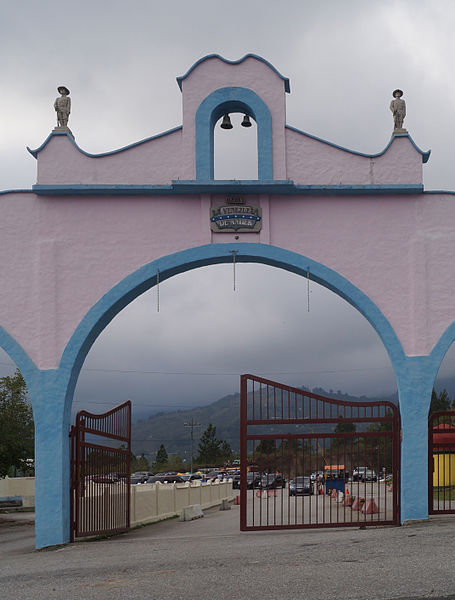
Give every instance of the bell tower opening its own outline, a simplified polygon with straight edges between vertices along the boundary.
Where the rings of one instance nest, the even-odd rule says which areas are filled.
[[[214,178],[221,180],[258,180],[258,174],[257,126],[254,119],[245,114],[237,112],[226,114],[219,118],[214,127]]]

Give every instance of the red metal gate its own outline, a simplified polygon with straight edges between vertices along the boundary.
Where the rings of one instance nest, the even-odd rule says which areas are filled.
[[[81,411],[76,415],[76,423],[71,429],[71,542],[76,538],[111,533],[117,533],[128,530],[130,526],[130,483],[131,429],[131,402],[128,401],[106,413],[99,415]]]
[[[349,402],[332,399],[250,375],[242,375],[241,380],[241,473],[240,488],[241,530],[359,526],[399,524],[399,501],[400,422],[398,407],[390,402]]]
[[[429,514],[448,514],[455,513],[455,413],[451,411],[439,411],[429,416],[429,467],[428,498]]]

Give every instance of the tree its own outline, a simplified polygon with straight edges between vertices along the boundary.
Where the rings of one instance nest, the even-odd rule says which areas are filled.
[[[342,422],[340,421],[336,426],[334,430],[335,433],[352,433],[356,432],[356,427],[355,423],[346,421]],[[339,416],[340,420],[342,417],[340,414]]]
[[[216,465],[221,459],[221,451],[222,441],[216,438],[216,428],[210,423],[206,430],[202,433],[199,444],[199,450],[198,463],[205,464]]]
[[[438,395],[433,387],[431,398],[430,408],[429,411],[429,415],[435,413],[433,412],[450,410],[451,406],[451,401],[445,388]]]
[[[223,440],[221,446],[220,451],[221,459],[225,462],[229,461],[232,459],[233,453],[232,449],[229,443],[225,440]]]
[[[337,438],[334,438],[331,444],[331,452],[337,452],[339,455],[344,453],[346,447],[355,441],[354,437],[341,437]],[[347,421],[339,421],[334,429],[334,433],[356,433],[356,427],[355,423]],[[340,420],[343,415],[339,415]]]
[[[256,453],[261,455],[264,454],[270,454],[275,451],[276,447],[275,444],[275,440],[271,439],[261,439],[255,450]]]
[[[143,452],[140,457],[137,457],[132,454],[131,457],[131,470],[132,472],[143,471],[149,471],[150,469],[149,462],[147,458],[145,456]]]
[[[168,455],[166,450],[163,444],[161,444],[160,447],[157,452],[154,464],[153,465],[153,470],[158,471],[165,467],[167,465],[168,461]]]
[[[24,470],[28,469],[27,460],[34,457],[34,426],[32,409],[27,397],[27,388],[21,372],[17,369],[14,375],[0,378],[0,477],[7,475],[10,469],[19,470]]]

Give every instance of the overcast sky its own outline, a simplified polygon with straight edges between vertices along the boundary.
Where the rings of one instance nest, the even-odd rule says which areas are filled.
[[[369,2],[362,0],[291,1],[237,0],[228,3],[200,0],[156,0],[106,1],[25,0],[3,4],[0,24],[1,74],[0,115],[0,189],[30,188],[36,178],[36,161],[25,149],[39,147],[55,125],[54,101],[58,84],[71,90],[72,112],[69,124],[80,147],[92,154],[116,149],[181,124],[181,94],[175,79],[200,58],[214,52],[234,61],[250,51],[265,58],[290,80],[291,94],[287,95],[287,122],[294,127],[356,151],[379,153],[389,141],[393,124],[389,107],[392,89],[403,88],[407,107],[405,125],[420,149],[433,151],[424,169],[425,189],[455,190],[453,151],[455,100],[455,81],[453,73],[455,10],[454,0],[420,0]],[[238,374],[248,371],[289,383],[369,395],[392,393],[396,387],[388,358],[376,333],[358,313],[332,293],[312,283],[308,313],[306,282],[297,276],[261,265],[238,265],[238,290],[232,291],[232,267],[223,264],[186,273],[162,283],[160,313],[156,307],[156,293],[153,289],[124,310],[98,339],[88,356],[76,390],[75,407],[89,406],[100,411],[130,397],[138,408],[203,404],[238,390]],[[236,127],[229,133],[216,129],[216,178],[256,178],[255,129]],[[0,374],[8,371],[8,356],[1,354]],[[224,327],[227,318],[235,325]]]

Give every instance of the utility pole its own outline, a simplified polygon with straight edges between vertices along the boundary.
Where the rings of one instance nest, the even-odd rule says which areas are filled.
[[[200,424],[195,422],[193,417],[190,422],[183,423],[185,427],[190,427],[191,429],[191,471],[189,472],[193,473],[193,448],[194,432],[194,428],[202,426]]]

